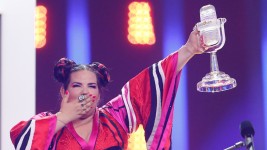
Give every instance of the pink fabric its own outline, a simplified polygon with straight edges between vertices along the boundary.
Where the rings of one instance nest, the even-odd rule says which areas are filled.
[[[126,109],[125,108],[121,109],[119,108],[125,105],[124,104],[124,103],[122,99],[121,95],[119,95],[113,99],[106,104],[106,106],[110,106],[113,108],[108,108],[107,110],[111,115],[112,116],[118,121],[125,131],[126,132],[128,133],[128,128],[124,119],[127,115]]]
[[[78,135],[74,128],[73,124],[69,123],[66,130],[63,132],[68,136],[62,136],[61,143],[59,142],[58,148],[64,149],[69,148],[74,144],[76,149],[81,147],[81,149],[95,149],[93,148],[104,149],[114,146],[120,146],[127,149],[127,143],[128,133],[132,132],[131,127],[127,126],[126,118],[128,115],[128,120],[132,123],[132,127],[135,128],[135,126],[145,122],[149,131],[147,135],[148,140],[147,143],[149,149],[162,149],[169,148],[169,143],[172,127],[174,108],[170,108],[173,97],[175,95],[180,77],[180,72],[177,76],[176,69],[178,60],[178,53],[176,52],[165,59],[159,62],[159,67],[156,74],[151,75],[150,68],[145,69],[142,73],[138,75],[127,83],[123,88],[122,94],[116,97],[110,101],[100,109],[97,108],[93,120],[92,131],[88,142]],[[51,141],[53,136],[56,124],[56,116],[48,113],[42,113],[31,118],[37,121],[31,124],[33,128],[34,134],[33,138],[36,140],[32,144],[36,146],[30,147],[32,148],[47,149],[47,147]],[[22,131],[23,127],[27,125],[27,122],[23,122],[16,126],[12,132],[13,142],[19,136]],[[154,107],[149,107],[153,101],[153,106],[157,106],[156,111],[157,113],[154,120],[154,114],[150,114],[152,109],[155,114]],[[155,99],[150,96],[150,91],[153,95],[155,91],[157,95],[156,101],[158,105],[154,105]],[[75,142],[70,143],[63,141],[69,137]],[[162,79],[163,87],[159,84],[157,79]],[[156,84],[156,90],[151,88],[152,84]],[[153,126],[153,131],[149,130],[151,126]],[[164,129],[164,123],[167,123],[166,127]],[[154,83],[150,84],[150,81],[154,81]],[[102,125],[102,120],[106,124]],[[70,144],[65,146],[64,143]],[[158,97],[160,93],[162,97]],[[100,118],[101,123],[98,122]]]
[[[167,96],[165,104],[162,109],[162,112],[160,122],[158,130],[157,128],[156,134],[157,135],[157,133],[162,133],[162,128],[159,128],[162,127],[163,127],[166,117],[168,109],[170,105],[171,99],[173,95],[172,94],[174,93],[170,92]],[[170,131],[171,133],[172,128],[173,112],[174,111],[173,106],[171,112],[171,113],[165,130],[163,136],[162,141],[160,142],[163,147],[165,143],[164,141],[168,140],[169,136],[168,138]],[[158,144],[156,141],[160,140],[157,138],[156,137],[158,136],[155,136],[154,140],[153,141],[154,144],[151,146],[151,149],[156,149],[155,145],[159,145]],[[173,82],[172,80],[171,85],[169,91],[173,91],[174,89],[175,80],[176,78],[173,78]],[[177,79],[179,80],[180,76],[178,74]]]
[[[96,109],[96,112],[93,119],[93,126],[91,134],[88,142],[83,139],[83,138],[79,136],[77,132],[76,132],[72,123],[69,123],[67,126],[68,129],[72,134],[78,142],[81,145],[82,149],[94,149],[95,144],[98,132],[98,128],[99,120],[98,122],[99,114],[98,109]]]

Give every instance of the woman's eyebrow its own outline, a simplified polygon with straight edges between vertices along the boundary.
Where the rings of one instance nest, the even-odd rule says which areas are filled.
[[[72,85],[75,84],[81,85],[81,83],[79,82],[73,82],[71,83]]]
[[[96,85],[98,83],[93,82],[92,83],[88,83],[88,85]]]

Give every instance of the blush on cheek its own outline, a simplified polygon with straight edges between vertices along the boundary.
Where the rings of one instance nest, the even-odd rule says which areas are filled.
[[[68,99],[68,103],[69,102],[77,100],[78,102],[78,96],[70,95]]]

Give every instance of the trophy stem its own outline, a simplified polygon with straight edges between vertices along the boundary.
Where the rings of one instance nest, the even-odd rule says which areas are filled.
[[[211,72],[205,75],[200,82],[197,83],[197,90],[201,92],[219,92],[231,89],[235,87],[236,87],[236,80],[232,78],[228,75],[223,72],[219,71],[218,61],[217,59],[216,52],[211,52],[210,57],[211,58],[210,61]]]
[[[219,69],[217,57],[216,52],[212,52],[210,55],[210,64],[211,70],[212,72],[219,71]]]

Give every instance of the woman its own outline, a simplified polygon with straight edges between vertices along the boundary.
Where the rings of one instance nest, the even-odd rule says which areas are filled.
[[[54,75],[57,80],[63,84],[60,90],[62,98],[61,107],[58,113],[54,114],[46,112],[38,114],[27,121],[22,121],[11,129],[11,139],[16,149],[51,149],[64,150],[69,149],[73,150],[86,149],[127,149],[127,141],[130,133],[134,132],[141,123],[144,127],[145,131],[145,137],[148,149],[170,149],[170,144],[173,113],[173,104],[179,81],[180,72],[183,67],[194,55],[203,53],[205,49],[200,44],[197,31],[193,31],[190,35],[187,43],[174,53],[143,71],[126,83],[122,89],[122,93],[100,108],[96,106],[100,99],[102,89],[109,83],[110,77],[106,67],[99,63],[94,63],[87,65],[78,65],[74,62],[65,58],[59,60],[54,69]]]

